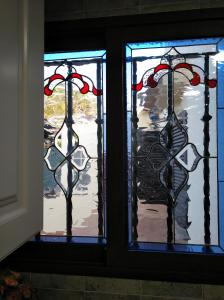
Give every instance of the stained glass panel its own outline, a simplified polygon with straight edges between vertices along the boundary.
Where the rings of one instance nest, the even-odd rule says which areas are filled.
[[[222,135],[218,136],[220,123],[217,117],[221,113],[217,103],[222,103],[223,93],[217,83],[223,63],[223,41],[219,38],[205,39],[144,43],[134,43],[126,45],[127,74],[126,78],[127,96],[127,133],[128,161],[129,227],[129,240],[131,244],[137,244],[141,242],[156,243],[165,243],[171,246],[176,244],[193,245],[220,245],[220,230],[219,207],[221,207],[220,186],[222,179],[218,172],[224,154],[219,151],[223,144]]]
[[[90,51],[88,52],[59,53],[45,54],[45,77],[44,92],[45,96],[44,111],[44,133],[45,137],[44,146],[45,151],[44,164],[44,223],[42,235],[69,236],[92,236],[105,237],[105,178],[106,136],[105,129],[106,113],[105,90],[105,51]]]

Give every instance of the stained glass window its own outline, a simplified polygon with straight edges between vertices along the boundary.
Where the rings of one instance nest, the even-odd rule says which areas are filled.
[[[105,237],[105,166],[106,144],[105,126],[106,116],[105,93],[105,51],[84,51],[86,52],[62,53],[46,54],[45,58],[44,105],[44,149],[45,153],[44,160],[44,222],[42,235],[65,236],[78,236]]]
[[[163,243],[169,246],[180,245],[223,246],[223,235],[222,231],[223,217],[223,205],[221,199],[223,191],[223,180],[224,138],[222,124],[224,117],[223,91],[219,82],[223,84],[223,63],[224,59],[223,48],[223,40],[219,38],[211,39],[205,39],[155,42],[126,44],[127,116],[128,171],[129,219],[129,240],[131,244],[146,243]]]

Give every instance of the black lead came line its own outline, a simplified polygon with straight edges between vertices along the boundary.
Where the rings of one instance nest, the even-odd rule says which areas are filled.
[[[169,190],[169,192],[167,202],[167,241],[168,247],[172,245],[173,239],[173,199],[171,195],[172,185],[172,167],[169,163],[168,167],[167,186]],[[168,75],[168,117],[167,115],[169,127],[168,128],[168,141],[167,146],[169,153],[172,147],[172,138],[173,140],[172,133],[172,127],[171,127],[173,111],[174,107],[173,91],[174,87],[174,76],[173,72],[169,72]]]
[[[210,171],[209,160],[210,156],[209,149],[210,138],[209,127],[209,122],[212,118],[210,114],[209,113],[209,106],[210,102],[209,89],[208,85],[205,82],[205,89],[204,96],[205,94],[204,111],[204,115],[202,119],[204,123],[204,130],[203,128],[204,136],[204,157],[203,161],[204,167],[203,173],[204,177],[204,189],[203,187],[204,193],[204,238],[205,246],[209,246],[211,242],[210,223]],[[209,54],[205,55],[205,78],[209,78]]]
[[[102,125],[103,127],[102,112],[102,96],[100,95],[98,96],[97,97],[97,117],[96,121],[97,125],[97,151],[98,157],[97,162],[98,178],[97,176],[98,182],[98,234],[100,238],[102,238],[104,234],[103,225],[104,222],[103,217],[103,210],[104,206],[103,199],[103,154],[104,155],[102,150],[103,148],[102,142],[103,138],[103,132]],[[101,62],[97,62],[97,88],[101,90],[102,88],[102,66]]]
[[[72,142],[73,136],[72,132],[73,134],[72,125],[74,124],[73,115],[73,103],[72,86],[72,82],[70,78],[65,84],[66,86],[65,94],[66,100],[66,114],[65,121],[68,129],[67,136],[68,139],[67,150],[68,153],[71,153],[73,146]],[[70,237],[72,236],[72,222],[73,224],[72,216],[72,212],[73,208],[72,203],[72,195],[73,189],[72,176],[73,178],[72,172],[73,166],[71,161],[71,157],[69,155],[68,162],[68,172],[67,176],[68,190],[66,194],[66,222],[67,236]],[[68,62],[68,74],[69,76],[72,72],[72,64]]]

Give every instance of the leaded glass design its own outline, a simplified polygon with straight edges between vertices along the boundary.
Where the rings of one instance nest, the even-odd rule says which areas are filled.
[[[186,245],[218,246],[223,243],[223,236],[221,228],[222,219],[219,215],[222,204],[221,197],[223,177],[222,165],[223,159],[223,131],[221,125],[223,118],[223,92],[218,84],[223,78],[223,40],[219,38],[205,39],[129,44],[126,45],[127,115],[128,173],[129,216],[129,240],[131,244],[137,245],[142,242],[153,243],[164,243],[170,247],[177,244]]]
[[[105,237],[105,224],[104,220],[105,212],[105,171],[106,141],[105,126],[106,116],[105,93],[105,51],[88,51],[90,52],[57,53],[45,55],[45,71],[44,92],[45,96],[44,111],[44,147],[45,151],[44,162],[44,223],[42,235],[69,236],[92,236]]]

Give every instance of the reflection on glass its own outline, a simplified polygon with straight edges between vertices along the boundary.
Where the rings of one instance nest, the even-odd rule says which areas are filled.
[[[129,243],[148,242],[155,242],[171,244],[188,244],[219,245],[218,228],[218,221],[217,152],[217,106],[216,91],[218,62],[213,59],[221,46],[220,39],[205,39],[201,40],[194,40],[129,44],[127,46],[127,118],[128,158],[129,164],[128,173],[129,213]],[[132,88],[132,96],[128,91]]]
[[[45,99],[45,117],[44,130],[45,138],[44,142],[45,154],[44,179],[44,225],[42,234],[47,235],[88,236],[105,237],[104,225],[105,177],[104,167],[106,151],[105,146],[105,128],[104,124],[106,116],[105,100],[103,82],[105,67],[105,51],[93,52],[70,53],[71,58],[68,57],[68,53],[64,53],[64,60],[61,52],[59,56],[56,54],[46,55],[45,68],[45,83],[44,87]]]

